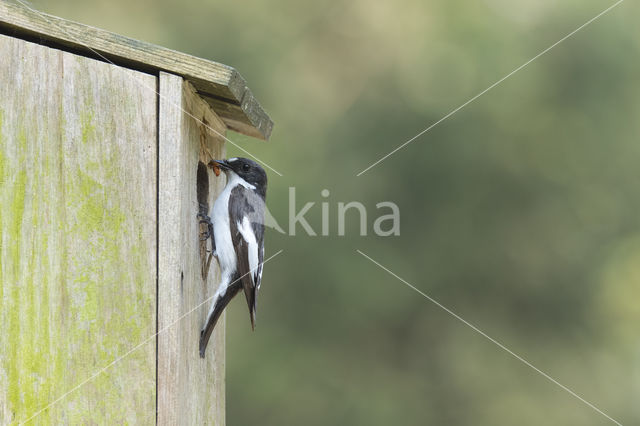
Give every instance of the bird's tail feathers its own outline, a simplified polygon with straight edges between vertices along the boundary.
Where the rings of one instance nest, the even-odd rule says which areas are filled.
[[[256,318],[257,291],[257,289],[253,284],[250,278],[243,280],[243,286],[244,292],[248,307],[250,315],[252,330],[253,331],[255,330]]]
[[[199,343],[199,353],[201,358],[205,358],[205,353],[208,342],[218,320],[227,305],[240,290],[241,287],[239,283],[234,283],[224,292],[217,295],[213,303],[213,307],[209,313],[205,325],[201,331]]]
[[[255,331],[256,317],[256,312],[255,307],[254,305],[254,309],[250,311],[251,322],[252,330],[253,331]]]

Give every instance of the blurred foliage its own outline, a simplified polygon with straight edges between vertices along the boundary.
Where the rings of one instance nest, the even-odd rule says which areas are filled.
[[[640,6],[626,1],[359,178],[354,175],[614,3],[610,1],[407,0],[302,2],[291,0],[241,2],[32,0],[34,6],[44,11],[227,64],[239,69],[277,125],[269,144],[232,133],[232,138],[285,175],[270,174],[269,207],[284,228],[288,220],[288,188],[295,185],[298,205],[316,202],[307,218],[319,233],[321,201],[330,202],[332,237],[308,237],[300,227],[295,237],[268,231],[267,252],[285,251],[265,267],[257,331],[251,334],[245,305],[237,300],[228,312],[228,425],[411,425],[434,424],[474,425],[607,424],[608,420],[356,253],[359,248],[624,424],[640,423],[640,197],[639,188],[640,136]],[[337,201],[361,200],[368,208],[370,231],[379,201],[392,200],[402,209],[401,237],[359,237],[355,214],[349,220],[347,237],[336,237]],[[319,192],[326,187],[332,193],[326,201]],[[229,146],[229,155],[242,154]]]

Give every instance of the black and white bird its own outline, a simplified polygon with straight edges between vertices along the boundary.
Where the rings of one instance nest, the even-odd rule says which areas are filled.
[[[204,358],[207,345],[212,332],[221,314],[233,297],[243,289],[249,310],[252,329],[255,329],[256,305],[256,296],[261,284],[264,249],[264,220],[267,177],[263,168],[252,160],[244,158],[231,158],[227,160],[214,160],[209,164],[220,169],[226,174],[227,184],[215,202],[212,210],[210,227],[213,255],[217,258],[221,273],[221,281],[215,295],[205,323],[201,331],[199,346],[200,356]]]

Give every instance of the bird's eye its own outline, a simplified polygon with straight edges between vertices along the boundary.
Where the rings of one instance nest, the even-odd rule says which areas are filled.
[[[248,172],[250,169],[250,165],[248,164],[244,164],[242,167],[243,171]]]

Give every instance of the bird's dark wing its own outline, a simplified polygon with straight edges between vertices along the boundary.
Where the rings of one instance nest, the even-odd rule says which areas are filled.
[[[237,261],[236,279],[239,279],[242,285],[250,313],[252,328],[255,329],[256,299],[262,276],[262,267],[264,247],[264,217],[265,205],[264,198],[249,189],[239,185],[232,190],[229,200],[230,225],[232,242],[236,251]]]

